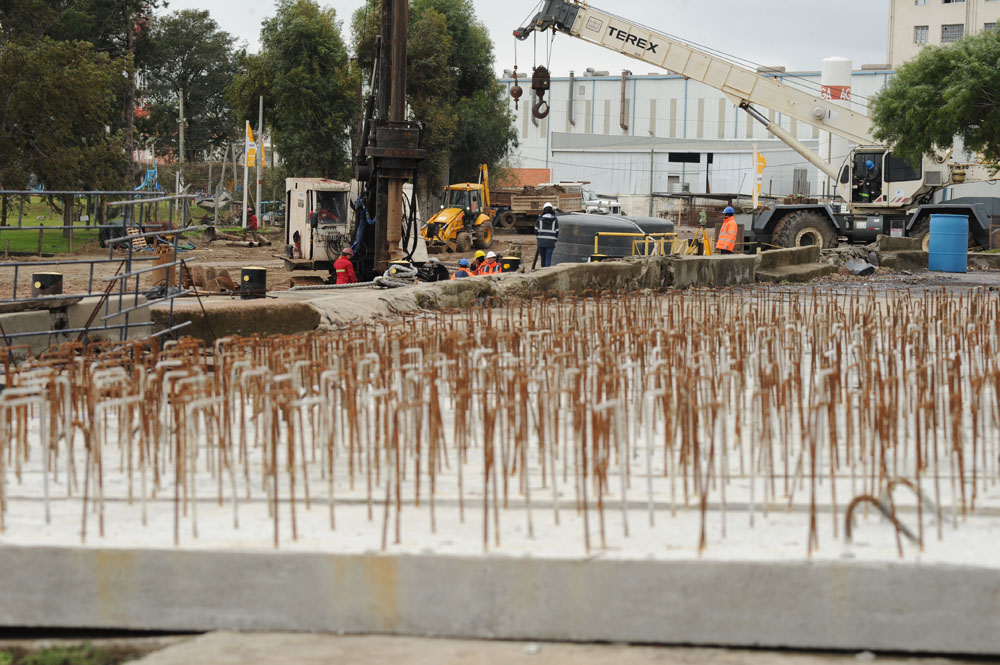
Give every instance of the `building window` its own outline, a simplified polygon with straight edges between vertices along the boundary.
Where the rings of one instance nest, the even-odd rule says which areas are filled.
[[[915,5],[919,6],[923,5],[927,5],[927,0],[915,0]]]
[[[943,0],[943,3],[946,4],[965,3],[965,0]]]
[[[964,24],[947,24],[942,26],[942,32],[941,43],[949,43],[954,42],[964,37]]]
[[[914,44],[927,44],[929,39],[929,26],[914,26]]]
[[[994,31],[998,28],[996,22],[992,22],[990,23],[985,23],[984,26],[984,30],[987,31]]]

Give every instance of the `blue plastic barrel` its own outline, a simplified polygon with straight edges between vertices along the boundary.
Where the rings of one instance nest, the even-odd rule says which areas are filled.
[[[935,214],[931,215],[929,245],[929,270],[936,271],[958,273],[967,273],[968,251],[969,221],[967,216],[959,215]]]

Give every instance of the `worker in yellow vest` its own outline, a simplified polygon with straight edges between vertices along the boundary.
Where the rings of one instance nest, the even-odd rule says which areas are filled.
[[[738,234],[738,227],[735,218],[735,210],[731,206],[725,208],[723,212],[724,219],[716,245],[716,251],[721,254],[731,254],[734,252]]]

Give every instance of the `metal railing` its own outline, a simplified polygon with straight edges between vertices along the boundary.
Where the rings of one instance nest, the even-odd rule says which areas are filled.
[[[615,237],[626,238],[632,238],[631,256],[635,257],[664,256],[678,253],[679,249],[676,233],[657,233],[653,234],[614,232],[597,232],[594,238],[594,255],[600,255],[599,246],[601,238],[611,238]]]
[[[179,240],[182,233],[205,230],[204,226],[146,231],[143,219],[149,225],[149,215],[156,212],[150,206],[157,203],[182,201],[194,197],[186,194],[165,196],[154,192],[61,192],[43,192],[0,190],[0,196],[20,196],[18,225],[0,226],[0,239],[5,231],[38,230],[40,238],[43,231],[70,231],[82,228],[78,225],[24,226],[24,197],[37,196],[93,197],[122,196],[128,197],[101,205],[125,208],[121,220],[113,224],[94,224],[83,228],[90,230],[107,230],[120,236],[105,239],[108,253],[107,258],[56,259],[43,261],[0,261],[0,275],[7,271],[13,276],[11,280],[0,279],[0,284],[11,283],[10,297],[0,298],[0,311],[50,311],[50,326],[49,330],[7,331],[0,326],[0,339],[10,353],[18,341],[46,336],[51,340],[76,335],[78,341],[85,341],[100,331],[105,338],[117,337],[121,342],[132,337],[151,337],[173,334],[191,322],[174,325],[174,299],[191,292],[183,288],[183,264],[192,262],[180,260]],[[17,291],[25,269],[34,270],[40,267],[62,267],[78,273],[79,266],[84,266],[88,274],[85,291],[55,295],[26,295]],[[51,312],[95,296],[100,297],[84,326],[68,327],[65,320]],[[152,333],[153,321],[137,320],[136,312],[161,304],[169,304],[166,327],[157,333]],[[151,238],[168,249],[155,255],[142,255],[139,245]],[[163,283],[143,290],[141,280],[144,275],[161,269],[163,273]],[[115,276],[96,278],[95,267],[118,265]],[[129,235],[128,231],[137,227],[140,232]],[[136,335],[137,328],[144,334]]]

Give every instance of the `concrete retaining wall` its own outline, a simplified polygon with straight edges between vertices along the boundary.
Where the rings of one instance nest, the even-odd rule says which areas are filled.
[[[5,547],[0,549],[3,592],[0,596],[0,624],[7,626],[101,628],[179,631],[232,630],[373,633],[482,638],[650,643],[981,654],[1000,654],[1000,570],[909,563],[681,561],[561,560],[522,558],[155,550]]]
[[[772,270],[788,266],[815,263],[819,262],[822,253],[819,245],[805,247],[770,250],[759,254],[759,270]]]
[[[0,322],[6,335],[44,331],[52,329],[52,319],[48,310],[0,314]],[[46,334],[8,338],[12,346],[26,345],[30,347],[32,355],[36,356],[47,349],[50,344],[59,343],[53,336]],[[15,353],[14,357],[18,361],[24,360]]]
[[[92,341],[107,341],[120,339],[120,329],[116,328],[101,330],[107,326],[125,325],[126,315],[116,315],[122,310],[145,304],[147,300],[144,296],[126,295],[121,298],[116,294],[108,297],[107,302],[103,304],[101,296],[92,296],[84,298],[79,302],[66,307],[67,329],[84,328],[96,308],[98,312],[90,325],[88,336]],[[146,337],[154,332],[152,327],[148,325],[152,320],[149,308],[144,308],[128,313],[128,323],[137,327],[129,328],[128,340]],[[107,315],[114,315],[106,321],[102,318]]]
[[[314,330],[319,326],[321,320],[320,311],[304,302],[268,299],[240,300],[205,300],[201,303],[190,300],[175,302],[173,312],[174,326],[190,320],[191,324],[183,329],[180,334],[200,338],[212,343],[215,339],[233,335],[274,334],[291,334]],[[161,330],[167,328],[170,317],[169,305],[151,307],[156,329]]]

